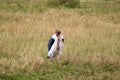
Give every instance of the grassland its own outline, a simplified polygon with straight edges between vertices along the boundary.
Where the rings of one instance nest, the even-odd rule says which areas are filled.
[[[27,1],[21,0],[0,0],[0,79],[3,80],[119,80],[120,78],[120,5],[119,0],[111,1],[109,2],[101,0],[100,2],[94,2],[95,0],[88,2],[82,2],[80,8],[68,8],[61,6],[56,7],[52,5],[47,6],[47,0],[41,1],[43,0],[25,0]],[[49,39],[56,29],[60,29],[65,39],[65,45],[63,51],[63,53],[58,60],[54,61],[48,60],[46,59],[47,49],[47,43]],[[83,1],[85,0],[80,0]]]

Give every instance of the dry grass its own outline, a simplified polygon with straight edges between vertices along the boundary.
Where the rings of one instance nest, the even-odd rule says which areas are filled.
[[[50,65],[46,63],[47,46],[47,42],[50,37],[54,32],[56,29],[60,29],[65,39],[65,46],[63,50],[63,53],[59,60],[59,63],[66,64],[67,64],[63,62],[68,60],[68,63],[70,62],[70,64],[74,65],[72,69],[77,68],[78,63],[79,64],[83,64],[89,62],[95,66],[105,64],[112,64],[112,65],[120,67],[120,54],[119,56],[120,50],[120,15],[119,13],[115,14],[111,13],[107,14],[93,14],[95,13],[87,14],[82,14],[77,11],[71,10],[65,11],[67,10],[62,10],[50,9],[50,10],[42,12],[43,13],[24,13],[18,12],[14,13],[10,12],[0,12],[0,18],[1,16],[0,25],[0,73],[3,74],[13,73],[26,72],[37,72],[41,71],[41,69],[47,69],[47,66],[50,67]],[[108,72],[104,72],[100,74],[96,71],[95,75],[99,78],[88,77],[90,76],[81,75],[76,78],[79,80],[91,80],[96,79],[101,80],[106,78],[103,77],[111,77],[106,79],[111,79],[118,80],[119,76],[120,68],[117,72],[116,69],[113,73]],[[68,73],[64,76],[65,80],[71,80],[75,79],[75,76],[70,73]],[[65,67],[64,65],[63,68]],[[44,64],[44,68],[43,67]]]

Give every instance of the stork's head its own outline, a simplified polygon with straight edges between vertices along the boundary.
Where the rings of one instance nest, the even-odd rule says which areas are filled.
[[[61,34],[61,31],[60,30],[56,30],[55,33],[57,37]]]

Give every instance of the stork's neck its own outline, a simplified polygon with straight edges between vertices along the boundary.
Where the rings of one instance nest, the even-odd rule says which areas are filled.
[[[60,40],[58,36],[57,39],[57,50],[59,50],[60,49],[59,44]]]

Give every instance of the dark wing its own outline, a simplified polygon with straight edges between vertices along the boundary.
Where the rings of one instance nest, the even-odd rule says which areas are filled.
[[[63,44],[64,43],[64,39],[62,39]]]
[[[53,38],[50,38],[49,42],[48,40],[48,52],[50,50],[55,40]]]

